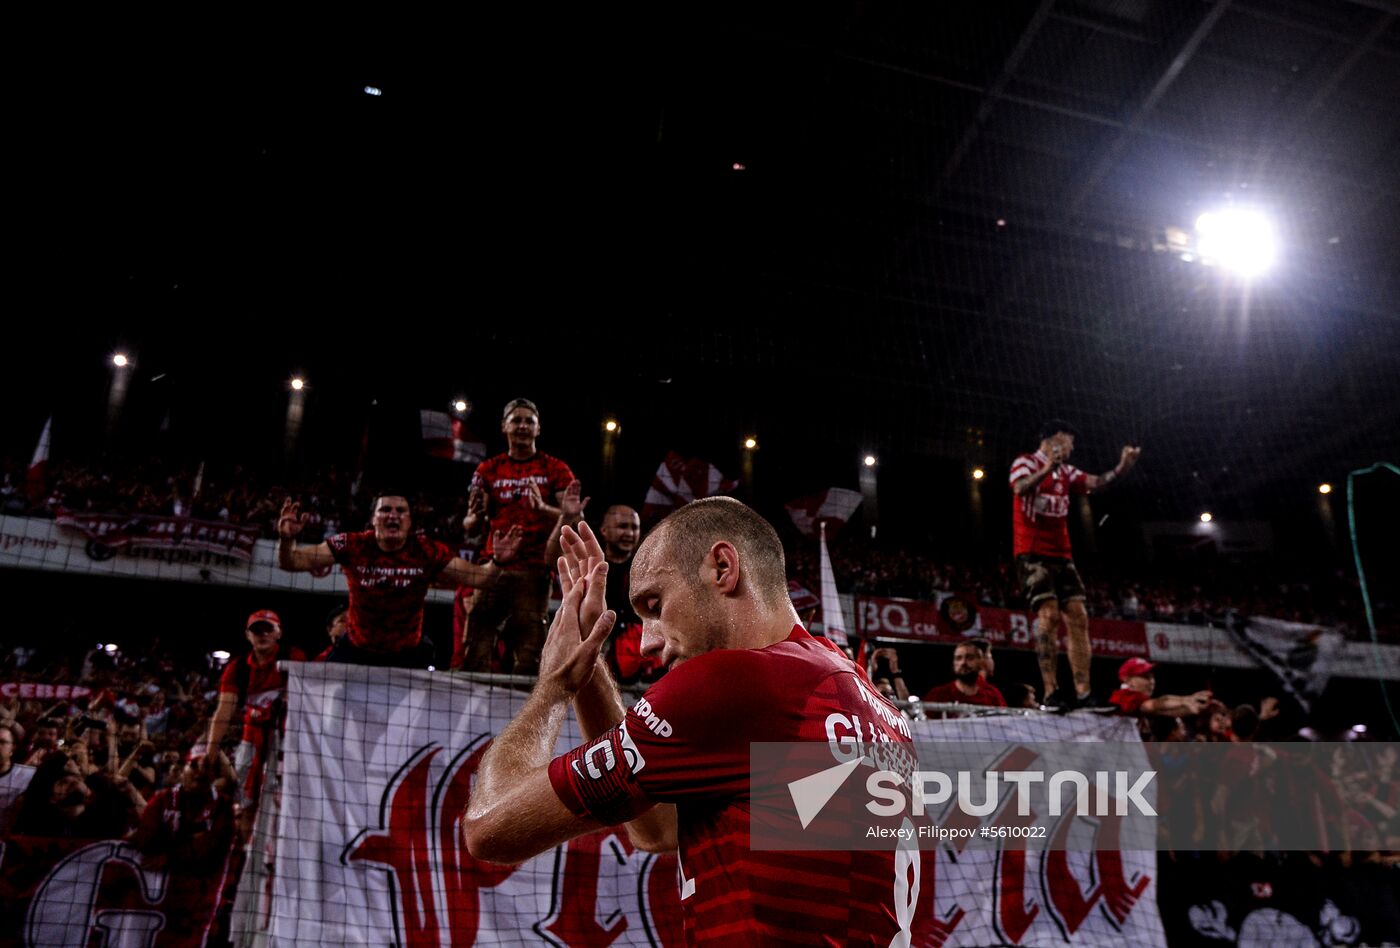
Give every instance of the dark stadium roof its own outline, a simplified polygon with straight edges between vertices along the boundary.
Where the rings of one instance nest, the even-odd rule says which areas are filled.
[[[483,435],[504,400],[529,392],[544,410],[547,450],[590,452],[604,412],[622,416],[634,479],[672,446],[736,468],[740,432],[758,431],[766,467],[806,489],[854,481],[856,452],[987,465],[998,477],[1046,416],[1068,416],[1082,429],[1086,467],[1104,468],[1127,438],[1145,443],[1144,472],[1164,514],[1290,488],[1395,456],[1400,430],[1400,160],[1400,4],[1389,0],[1044,0],[1040,2],[579,7],[475,6],[444,21],[377,10],[298,22],[249,12],[230,22],[91,22],[35,31],[26,73],[11,90],[12,192],[22,246],[13,262],[6,453],[25,455],[45,415],[57,411],[56,452],[100,431],[105,355],[122,345],[135,353],[132,411],[181,413],[200,438],[280,449],[281,382],[295,369],[313,380],[307,435],[340,456],[352,454],[369,400],[408,411],[466,392],[478,401]],[[1167,232],[1228,201],[1267,208],[1285,246],[1276,269],[1250,288],[1168,250]]]

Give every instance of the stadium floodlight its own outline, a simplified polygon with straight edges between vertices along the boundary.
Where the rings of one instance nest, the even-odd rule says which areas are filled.
[[[468,403],[463,399],[459,399],[453,402],[453,407],[455,411],[460,413],[468,411]]]
[[[747,450],[753,451],[758,447],[758,443],[755,437],[751,436],[745,439],[742,446]]]
[[[979,481],[985,477],[985,471],[980,468],[975,468],[972,472],[972,479]]]
[[[607,419],[604,424],[604,430],[609,433],[615,433],[619,431],[620,427],[618,423],[615,419]]]
[[[868,454],[864,457],[863,462],[866,467],[872,467],[876,465],[878,459],[872,454]]]
[[[130,364],[130,360],[126,354],[117,351],[112,357],[112,364],[118,368],[125,368]]]
[[[222,665],[228,662],[231,656],[231,653],[225,650],[215,650],[210,653],[210,658],[215,662]]]
[[[1201,523],[1210,523],[1213,521],[1213,517],[1211,513],[1207,512],[1201,513],[1199,518]]]
[[[290,381],[290,386],[293,391],[301,392],[305,387],[305,380],[299,376],[297,377],[293,377]]]
[[[112,656],[116,655],[119,649],[115,643],[109,643],[104,646],[103,650],[107,655]]]
[[[1324,495],[1332,493],[1332,484],[1323,482],[1318,487],[1318,492]]]
[[[1246,277],[1258,276],[1271,267],[1277,255],[1277,246],[1272,224],[1261,212],[1243,208],[1228,208],[1201,214],[1196,221],[1196,250],[1204,263],[1216,264]]]
[[[379,87],[368,85],[363,87],[363,92],[368,95],[374,97],[378,97],[382,95],[382,91]]]

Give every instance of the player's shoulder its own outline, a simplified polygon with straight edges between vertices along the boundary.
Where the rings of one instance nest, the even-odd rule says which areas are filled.
[[[490,457],[480,462],[477,467],[474,474],[475,478],[487,479],[494,475],[497,470],[509,459],[508,453],[502,453],[497,455]]]
[[[855,674],[856,668],[842,653],[826,647],[803,630],[800,636],[795,634],[780,642],[762,648],[748,649],[720,649],[692,658],[673,668],[651,690],[662,689],[663,693],[684,693],[688,701],[697,695],[724,696],[716,700],[732,700],[739,695],[770,694],[780,690],[806,689],[823,678],[845,671]]]

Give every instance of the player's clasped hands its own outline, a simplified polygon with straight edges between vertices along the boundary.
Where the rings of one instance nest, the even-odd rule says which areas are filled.
[[[564,601],[554,615],[539,663],[539,682],[552,681],[570,695],[575,695],[593,676],[603,646],[617,620],[617,613],[604,608],[608,589],[608,564],[600,558],[587,572],[566,574],[564,567],[568,558],[560,556],[560,583],[564,585]]]
[[[1125,473],[1135,465],[1142,451],[1141,446],[1125,445],[1122,450],[1119,464],[1120,472]]]

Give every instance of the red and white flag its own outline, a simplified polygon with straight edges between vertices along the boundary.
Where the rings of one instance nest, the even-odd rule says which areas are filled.
[[[816,537],[819,523],[827,524],[833,533],[849,519],[862,500],[862,495],[857,491],[833,487],[826,490],[788,502],[785,506],[795,526],[803,535]]]
[[[420,410],[422,436],[426,452],[430,456],[463,463],[477,464],[486,458],[486,446],[469,431],[462,419],[452,417],[446,412],[431,410]]]
[[[643,521],[650,522],[691,501],[711,496],[729,494],[740,482],[727,479],[717,468],[698,458],[685,459],[673,451],[668,453],[659,468],[647,493],[641,515]]]
[[[27,473],[26,483],[28,495],[31,501],[36,503],[42,501],[46,486],[47,469],[50,451],[51,423],[51,416],[45,423]]]
[[[836,644],[847,645],[849,625],[844,616],[834,578],[834,574],[826,542],[826,522],[821,522],[819,527],[820,535],[820,589],[822,608],[822,618],[825,637]]]

